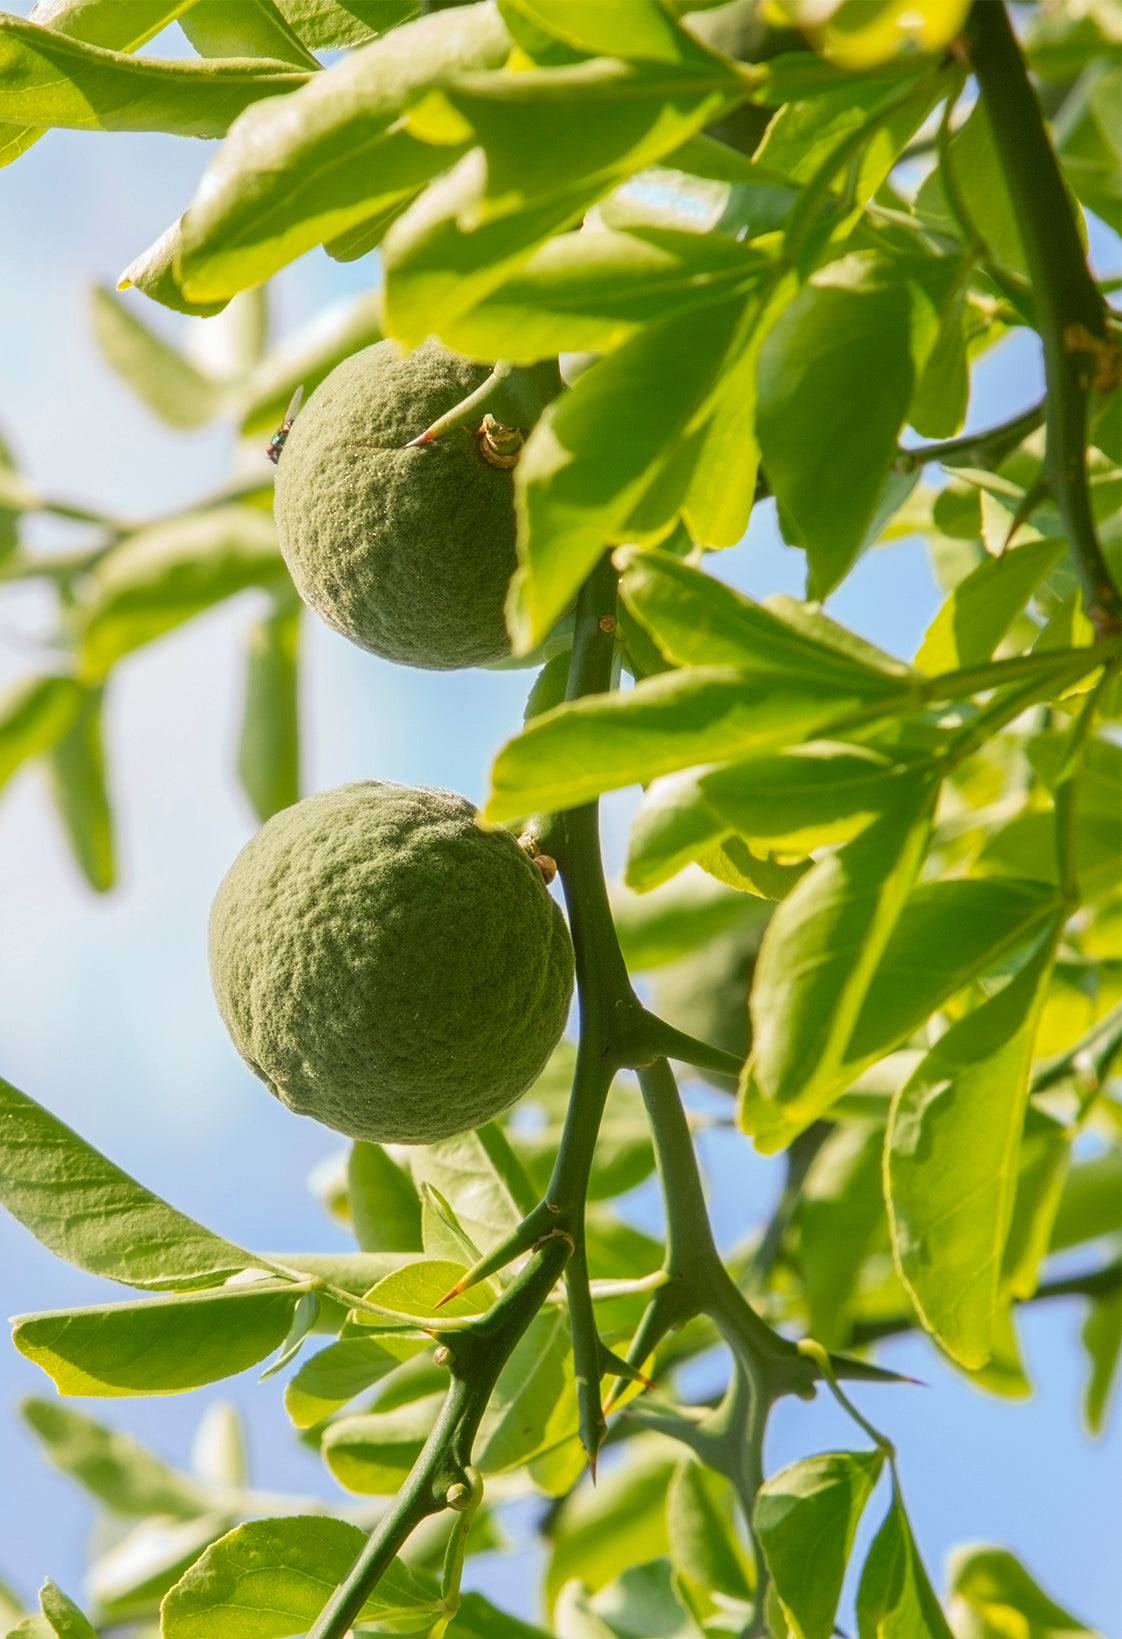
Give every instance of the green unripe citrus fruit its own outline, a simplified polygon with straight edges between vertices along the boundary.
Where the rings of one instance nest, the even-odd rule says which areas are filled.
[[[480,830],[472,804],[452,793],[372,781],[351,784],[304,799],[270,819],[241,852],[219,888],[210,917],[210,967],[219,1010],[241,1055],[284,1104],[354,1138],[383,1142],[428,1143],[483,1124],[509,1106],[536,1078],[564,1029],[573,985],[573,952],[566,923],[531,858],[507,832]]]
[[[490,369],[457,356],[431,339],[404,356],[390,340],[378,343],[346,359],[318,387],[294,423],[278,465],[275,510],[281,550],[300,595],[329,625],[366,649],[396,662],[433,669],[450,669],[495,661],[510,653],[503,605],[516,562],[512,471],[490,464],[473,429],[460,426],[421,448],[403,447],[482,384]]]

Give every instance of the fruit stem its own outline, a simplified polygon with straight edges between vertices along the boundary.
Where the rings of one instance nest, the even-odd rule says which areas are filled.
[[[534,426],[548,403],[560,393],[563,385],[557,359],[547,359],[528,366],[519,366],[504,360],[497,361],[488,377],[471,394],[440,417],[405,447],[410,448],[424,445],[462,426],[471,425],[475,430],[486,413],[505,428],[528,430]]]

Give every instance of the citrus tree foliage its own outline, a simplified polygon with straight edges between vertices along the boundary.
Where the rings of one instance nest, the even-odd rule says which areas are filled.
[[[54,585],[59,625],[49,658],[0,707],[0,773],[43,759],[77,858],[96,889],[115,877],[99,713],[119,659],[251,585],[273,600],[250,640],[238,770],[260,818],[296,799],[298,604],[276,549],[262,446],[294,393],[383,333],[411,346],[429,336],[495,367],[493,404],[510,406],[526,368],[562,355],[567,385],[527,424],[516,476],[520,555],[507,613],[518,662],[538,667],[524,722],[495,759],[486,818],[533,832],[559,866],[577,952],[580,1026],[515,1113],[476,1132],[402,1152],[358,1142],[325,1199],[358,1243],[352,1255],[264,1254],[233,1245],[151,1194],[20,1090],[0,1087],[0,1195],[27,1228],[63,1258],[133,1289],[120,1303],[18,1318],[13,1340],[69,1396],[164,1394],[299,1360],[283,1394],[290,1419],[356,1503],[337,1509],[253,1492],[230,1416],[208,1419],[189,1475],[57,1398],[31,1399],[22,1413],[47,1455],[115,1519],[118,1540],[93,1568],[86,1615],[49,1581],[34,1616],[0,1595],[14,1634],[76,1639],[123,1626],[173,1639],[338,1639],[349,1630],[508,1639],[544,1634],[459,1588],[464,1555],[494,1543],[494,1499],[544,1497],[549,1631],[570,1639],[721,1634],[828,1639],[862,1512],[883,1518],[858,1579],[859,1639],[1086,1631],[1003,1549],[963,1549],[938,1594],[916,1546],[890,1441],[851,1407],[842,1383],[877,1380],[876,1340],[916,1328],[985,1393],[1027,1393],[1017,1307],[1076,1292],[1086,1300],[1087,1424],[1101,1426],[1120,1345],[1118,1103],[1106,1078],[1122,1037],[1119,882],[1119,352],[1115,317],[1085,264],[1083,207],[1119,225],[1117,7],[1108,1],[1027,11],[1018,40],[999,0],[749,0],[692,8],[687,0],[248,0],[45,0],[29,22],[0,13],[0,156],[12,163],[50,126],[222,137],[194,200],[168,199],[169,227],[120,280],[179,313],[238,315],[227,374],[207,375],[153,332],[136,297],[96,291],[92,319],[108,361],[172,427],[229,415],[258,454],[223,491],[174,516],[127,522],[33,493],[2,456],[2,577]],[[786,1172],[775,1214],[725,1260],[717,1256],[670,1059],[698,1067],[728,1092],[727,1121]],[[832,621],[821,604],[878,541],[922,533],[946,598],[908,664]],[[344,260],[378,249],[383,284],[307,336],[267,349],[264,281],[315,245]],[[1042,340],[1048,396],[988,432],[962,437],[972,364],[1012,329]],[[807,598],[753,602],[723,580],[720,559],[768,496],[807,569]],[[819,1389],[854,1413],[853,1445],[763,1473],[764,1424],[776,1399]],[[597,796],[641,785],[623,884],[608,901],[598,857]],[[86,525],[81,548],[47,557],[20,546],[22,516],[39,510]],[[612,1203],[657,1170],[666,1206],[664,1241],[630,1228]],[[679,1368],[719,1344],[726,1385],[712,1400],[690,1401]],[[183,62],[135,54],[174,19],[198,54]],[[620,1457],[588,1482],[606,1440]]]

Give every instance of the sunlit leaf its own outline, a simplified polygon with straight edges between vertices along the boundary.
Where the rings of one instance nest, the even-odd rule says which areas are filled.
[[[50,1462],[117,1514],[128,1516],[164,1515],[190,1519],[206,1511],[208,1504],[205,1494],[195,1483],[169,1466],[122,1431],[109,1428],[53,1400],[27,1398],[21,1405],[22,1416],[36,1436]]]
[[[837,1452],[804,1459],[765,1481],[758,1492],[754,1520],[785,1616],[798,1639],[830,1639],[843,1580],[858,1522],[883,1466],[883,1452],[874,1450],[865,1452]]]

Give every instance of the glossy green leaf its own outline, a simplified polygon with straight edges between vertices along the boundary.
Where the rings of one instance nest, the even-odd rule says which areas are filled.
[[[581,376],[575,386],[547,409],[523,449],[515,477],[520,563],[508,600],[508,620],[518,648],[526,652],[545,637],[609,542],[624,539],[628,521],[655,474],[655,465],[667,445],[684,431],[713,388],[725,355],[743,323],[746,303],[739,296],[678,314],[651,325]]]
[[[742,671],[731,667],[700,667],[647,679],[626,693],[585,697],[542,715],[499,752],[492,769],[492,791],[485,814],[491,821],[579,805],[606,790],[652,779],[685,766],[745,757],[755,752],[817,736],[856,711],[863,703],[858,694],[842,695],[831,678],[817,680]]]
[[[881,1124],[857,1120],[839,1123],[816,1153],[802,1185],[794,1215],[797,1255],[807,1310],[807,1327],[810,1335],[827,1348],[840,1348],[848,1341],[853,1307],[863,1262],[876,1243],[888,1240],[880,1178],[884,1136]]]
[[[988,557],[953,590],[929,627],[916,657],[916,666],[932,674],[956,670],[988,659],[1041,580],[1054,568],[1066,549],[1063,539],[1041,539],[1015,546],[996,558]]]
[[[1047,992],[1055,938],[1050,932],[1015,978],[983,1004],[951,1026],[925,1058],[893,1104],[886,1144],[886,1188],[896,1265],[924,1325],[956,1360],[971,1370],[983,1366],[989,1356],[999,1294],[1002,1255],[1012,1217],[1019,1148],[1036,1025]]]
[[[356,1525],[316,1515],[252,1521],[240,1526],[212,1544],[167,1594],[160,1614],[162,1639],[283,1639],[310,1626],[363,1547],[367,1537]],[[359,1612],[360,1619],[374,1621],[438,1610],[439,1592],[433,1579],[412,1571],[395,1558]]]
[[[564,1309],[548,1307],[535,1316],[503,1368],[476,1439],[475,1460],[482,1473],[497,1472],[514,1468],[553,1448],[577,1432],[578,1414],[568,1314]]]
[[[769,481],[808,556],[810,596],[824,598],[844,577],[863,542],[893,461],[914,388],[937,341],[943,305],[954,297],[961,270],[956,258],[888,257],[859,251],[816,271],[764,340],[759,361],[757,434]]]
[[[225,1378],[259,1362],[280,1345],[288,1332],[297,1296],[290,1284],[270,1281],[209,1291],[153,1297],[142,1303],[126,1303],[16,1317],[12,1339],[19,1351],[49,1374],[62,1394],[109,1396],[176,1393]]]
[[[501,1610],[481,1593],[471,1591],[461,1595],[459,1610],[446,1631],[447,1639],[550,1639],[549,1635],[538,1626],[529,1624],[505,1611]]]
[[[329,1425],[321,1443],[321,1454],[330,1472],[347,1490],[372,1495],[386,1495],[396,1493],[419,1456],[437,1421],[444,1395],[430,1395],[390,1411],[345,1417]]]
[[[835,1452],[802,1460],[766,1480],[757,1494],[754,1522],[785,1615],[797,1639],[830,1639],[843,1580],[858,1522],[880,1474],[885,1459],[879,1450],[864,1452]]]
[[[760,948],[750,1002],[754,1047],[742,1084],[740,1122],[766,1153],[779,1146],[825,1111],[847,1083],[842,1066],[847,1046],[874,973],[912,887],[926,851],[936,790],[929,779],[915,774],[910,785],[903,784],[896,803],[856,839],[817,863],[795,886],[770,921]]]
[[[300,794],[300,752],[298,682],[298,659],[300,628],[300,605],[281,608],[254,626],[249,633],[245,697],[238,747],[237,763],[239,778],[256,816],[263,823],[278,811],[296,802]]]
[[[998,263],[1024,276],[1027,272],[1017,221],[1004,172],[995,150],[987,111],[980,99],[950,141],[950,159],[956,187],[974,224]],[[942,180],[942,168],[933,168],[916,195],[915,208],[919,217],[950,237],[961,238],[963,231],[949,205]]]
[[[52,794],[75,859],[87,882],[96,892],[105,892],[115,885],[116,875],[113,819],[107,785],[102,724],[103,692],[99,689],[86,689],[76,718],[50,749],[48,761]]]
[[[668,1544],[665,1519],[665,1495],[677,1464],[667,1460],[661,1448],[635,1449],[631,1462],[601,1475],[595,1488],[585,1487],[569,1495],[561,1509],[551,1537],[552,1549],[546,1579],[546,1593],[551,1606],[570,1577],[577,1577],[594,1593],[631,1564],[639,1563],[665,1552]]]
[[[294,1425],[300,1429],[313,1427],[401,1364],[400,1356],[385,1349],[377,1338],[349,1337],[333,1343],[305,1360],[285,1387],[285,1407]]]
[[[666,1505],[670,1556],[675,1569],[705,1589],[738,1600],[749,1600],[755,1580],[751,1559],[736,1529],[736,1498],[727,1478],[690,1457],[675,1472],[667,1492]]]
[[[232,504],[153,525],[127,539],[98,563],[82,635],[83,670],[92,681],[101,677],[117,659],[248,586],[277,584],[285,575],[271,518],[254,506]]]
[[[874,1541],[865,1564],[857,1596],[857,1616],[859,1639],[953,1639],[918,1553],[899,1494],[894,1490],[892,1505]]]
[[[1104,1426],[1106,1411],[1117,1380],[1119,1361],[1122,1351],[1122,1292],[1116,1290],[1093,1303],[1084,1322],[1081,1337],[1091,1368],[1084,1394],[1083,1409],[1087,1426],[1094,1433],[1100,1433]]]
[[[537,1204],[536,1194],[502,1129],[494,1122],[429,1146],[419,1146],[410,1151],[410,1168],[416,1187],[429,1183],[450,1203],[463,1230],[484,1254],[498,1244]]]
[[[852,1075],[910,1037],[940,1006],[976,979],[997,968],[1004,959],[1036,937],[1061,909],[1058,894],[1048,883],[1010,877],[1005,879],[948,879],[918,884],[907,900],[872,979],[844,1057]]]
[[[588,207],[621,179],[670,153],[744,93],[735,71],[708,57],[701,67],[625,63],[605,58],[570,66],[468,76],[445,94],[482,145],[426,190],[389,231],[384,246],[387,321],[390,332],[412,345],[434,330],[439,334],[515,273],[538,245],[581,219]]]
[[[206,1511],[207,1499],[199,1487],[120,1430],[111,1429],[59,1403],[31,1397],[24,1400],[20,1407],[23,1419],[37,1437],[48,1460],[116,1514],[126,1516],[160,1515],[191,1519]]]
[[[348,1197],[351,1219],[357,1241],[364,1250],[414,1252],[421,1250],[421,1212],[417,1189],[409,1174],[390,1157],[381,1145],[357,1140],[352,1147],[348,1162]]]
[[[873,699],[898,692],[912,674],[909,667],[860,643],[838,640],[843,630],[825,616],[815,623],[791,599],[766,606],[663,550],[622,553],[624,566],[619,589],[626,605],[655,640],[663,654],[680,665],[730,665],[750,671],[814,681],[829,681],[839,692]]]
[[[712,301],[724,292],[747,292],[770,265],[760,253],[723,235],[643,227],[624,232],[603,228],[559,235],[544,242],[517,271],[468,311],[442,327],[446,344],[477,357],[503,356],[525,364],[564,351],[609,351],[627,341],[639,327]]]
[[[118,131],[162,131],[182,136],[221,137],[237,114],[252,102],[299,88],[309,76],[282,63],[263,61],[174,61],[136,57],[86,44],[45,27],[4,14],[0,19],[0,118],[23,125]]]
[[[184,9],[183,0],[108,0],[36,0],[34,22],[75,39],[115,51],[131,53],[160,31]],[[9,163],[33,144],[43,133],[42,128],[5,125],[0,130],[0,166]]]
[[[0,788],[23,762],[48,750],[68,731],[82,707],[85,693],[73,679],[66,677],[39,677],[31,676],[11,685],[0,697]]]
[[[137,315],[134,307],[103,287],[95,284],[90,291],[91,324],[94,337],[107,363],[164,423],[178,429],[189,429],[204,425],[222,410],[225,396],[224,386],[206,375],[154,331]]]
[[[693,37],[678,26],[656,0],[603,0],[594,8],[580,11],[565,0],[510,0],[517,11],[551,35],[592,56],[614,56],[632,60],[683,66],[704,61],[704,50]]]
[[[701,775],[697,769],[688,769],[679,773],[655,778],[644,791],[631,827],[625,876],[628,886],[642,895],[667,888],[678,873],[711,856],[730,834],[731,829],[704,800],[700,784]]]
[[[181,28],[197,52],[204,57],[264,57],[289,63],[300,69],[315,71],[321,66],[289,26],[282,12],[269,0],[194,0],[179,19]]]
[[[404,1318],[445,1319],[485,1313],[494,1301],[496,1294],[489,1282],[480,1282],[439,1307],[440,1300],[467,1270],[467,1265],[444,1259],[425,1259],[409,1264],[378,1281],[366,1294],[367,1301]],[[376,1317],[362,1316],[372,1324],[377,1324]]]
[[[617,885],[612,891],[613,916],[624,957],[632,972],[661,967],[697,950],[711,939],[743,923],[761,924],[767,916],[766,908],[707,877],[697,868],[685,871],[653,892],[637,894]]]
[[[271,109],[253,109],[235,123],[226,144],[212,162],[185,220],[177,273],[187,294],[194,300],[215,300],[257,283],[311,247],[339,235],[412,194],[464,152],[464,142],[450,148],[420,140],[399,119],[410,103],[465,71],[499,63],[509,49],[509,37],[494,7],[481,3],[446,15],[418,19],[361,48],[307,83],[295,97]]]
[[[947,1583],[956,1615],[964,1607],[981,1619],[980,1639],[990,1639],[1014,1629],[1026,1639],[1048,1639],[1055,1634],[1083,1635],[1088,1639],[1101,1639],[1089,1627],[1049,1598],[1010,1551],[996,1547],[982,1546],[954,1549],[948,1569]]]
[[[158,1290],[215,1285],[228,1276],[256,1264],[252,1255],[206,1230],[137,1183],[46,1110],[6,1082],[0,1080],[0,1202],[52,1252],[83,1269],[133,1286]]]

